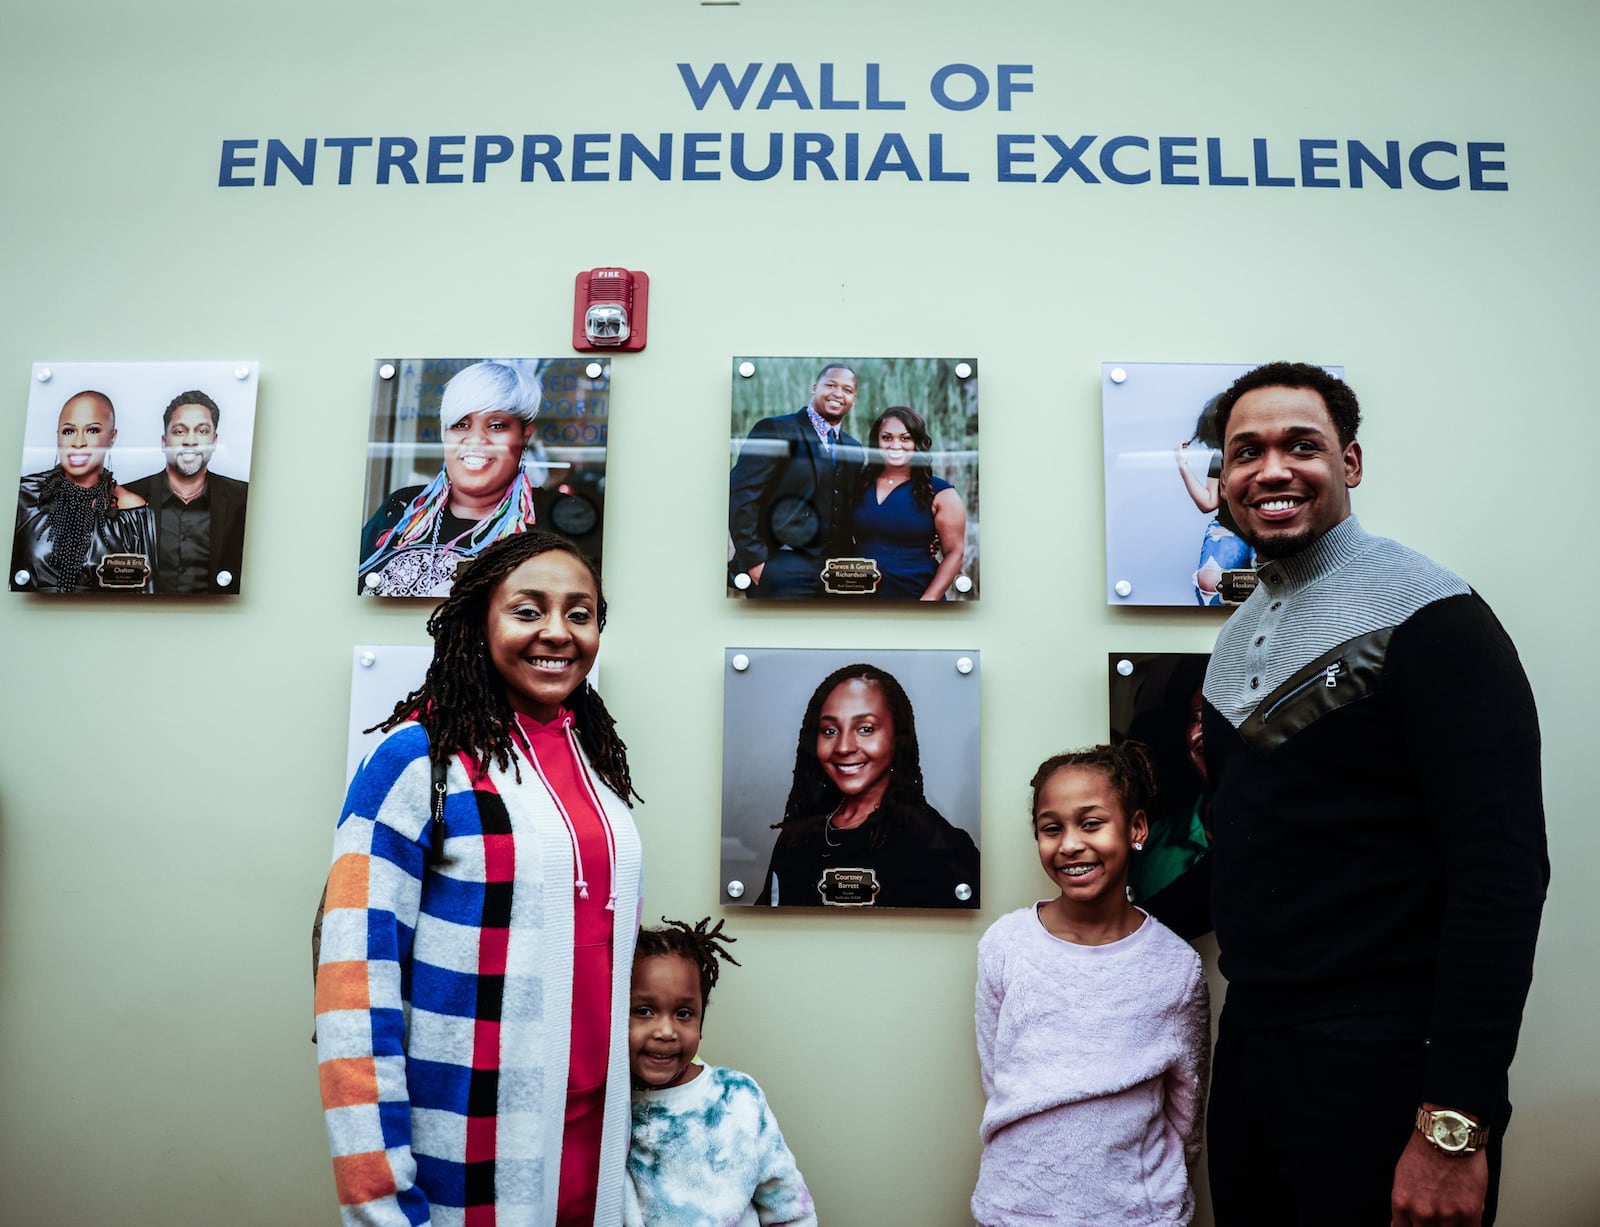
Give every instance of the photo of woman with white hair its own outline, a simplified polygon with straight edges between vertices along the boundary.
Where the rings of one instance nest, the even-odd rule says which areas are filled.
[[[542,406],[553,403],[536,359],[484,360],[441,359],[380,363],[375,389],[368,483],[370,515],[362,532],[357,591],[372,596],[444,597],[451,592],[459,567],[494,542],[538,525],[564,533],[592,548],[585,535],[598,536],[598,486],[592,500],[562,483],[557,493],[543,489],[553,467],[567,473],[574,465],[552,463],[535,424]],[[549,423],[553,439],[600,445],[576,449],[604,456],[604,394],[575,387],[558,401],[558,416],[576,420]],[[565,369],[546,371],[563,388],[572,381]],[[591,440],[573,428],[579,424],[593,435],[595,409],[601,425]],[[390,481],[405,483],[383,495]],[[566,368],[559,360],[545,366]]]

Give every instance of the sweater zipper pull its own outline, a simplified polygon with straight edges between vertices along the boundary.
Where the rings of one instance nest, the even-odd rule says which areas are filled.
[[[1335,662],[1326,666],[1325,673],[1325,686],[1328,688],[1336,688],[1337,682],[1337,677],[1341,668],[1341,662]]]

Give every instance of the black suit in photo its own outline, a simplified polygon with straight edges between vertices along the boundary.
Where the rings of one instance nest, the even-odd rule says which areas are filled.
[[[742,444],[730,476],[729,529],[734,551],[731,569],[735,576],[765,563],[761,581],[747,593],[752,597],[792,598],[818,595],[822,589],[820,575],[825,559],[847,553],[851,541],[850,514],[857,497],[864,465],[862,444],[841,431],[831,457],[803,408],[796,413],[757,421]]]
[[[206,488],[210,503],[210,544],[206,587],[195,591],[236,594],[240,591],[244,531],[248,483],[207,471]],[[159,558],[160,503],[168,491],[164,469],[151,475],[124,483],[128,490],[143,497],[149,503],[157,525],[156,553]],[[158,574],[155,591],[159,595],[173,590],[163,588]],[[218,575],[224,572],[229,576],[226,584],[218,583]]]

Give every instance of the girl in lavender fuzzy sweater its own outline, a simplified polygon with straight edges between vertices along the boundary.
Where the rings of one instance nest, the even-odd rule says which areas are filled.
[[[976,1011],[977,1047],[987,1101],[981,1127],[983,1153],[971,1213],[982,1227],[1150,1227],[1189,1224],[1195,1204],[1187,1170],[1198,1159],[1209,1040],[1209,998],[1200,958],[1183,940],[1127,900],[1128,861],[1141,850],[1155,787],[1150,753],[1139,743],[1126,742],[1048,758],[1033,776],[1033,822],[1041,864],[1060,895],[1001,917],[980,940]]]

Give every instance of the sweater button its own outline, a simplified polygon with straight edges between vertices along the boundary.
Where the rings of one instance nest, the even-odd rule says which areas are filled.
[[[1249,684],[1251,689],[1259,689],[1259,677],[1251,677]]]
[[[1281,608],[1282,602],[1280,601],[1275,601],[1269,606],[1270,610],[1275,611]]]
[[[1265,635],[1258,635],[1254,641],[1255,646],[1261,646],[1265,640]]]

